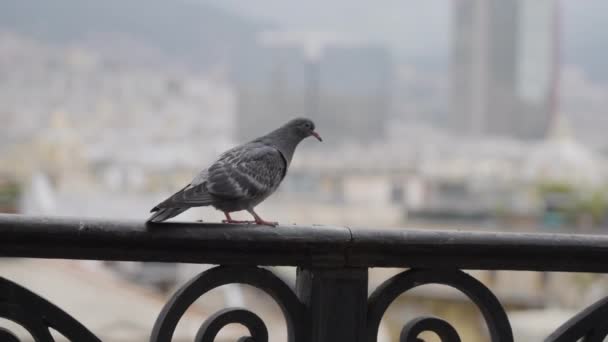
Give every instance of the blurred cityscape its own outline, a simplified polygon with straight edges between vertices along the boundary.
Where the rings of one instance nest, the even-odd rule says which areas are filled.
[[[601,13],[607,13],[608,3],[601,1],[513,0],[393,1],[355,6],[341,0],[327,5],[315,0],[308,5],[277,1],[252,4],[242,0],[110,0],[97,2],[77,0],[0,0],[0,212],[146,220],[150,207],[177,190],[226,149],[260,135],[298,115],[313,118],[325,143],[303,142],[279,191],[259,208],[263,216],[283,223],[342,225],[365,227],[424,228],[594,233],[608,233],[608,105],[607,32]],[[1,260],[0,272],[57,302],[67,303],[67,309],[106,341],[144,341],[166,295],[205,267],[194,265]],[[471,272],[494,289],[509,312],[518,341],[538,341],[608,288],[608,279],[599,276],[505,272]],[[430,286],[398,299],[385,318],[381,341],[395,341],[405,320],[429,311],[454,321],[465,341],[485,341],[483,323],[473,304],[447,288]],[[230,285],[204,301],[191,314],[179,340],[190,340],[205,316],[228,303],[262,307],[275,342],[286,339],[278,308],[249,288]],[[219,221],[222,214],[206,208],[190,210],[175,219]],[[370,283],[375,286],[393,272],[371,271]],[[294,269],[280,268],[274,270],[293,283]],[[104,303],[92,302],[91,293],[104,291]],[[98,315],[88,312],[91,305],[99,308]]]

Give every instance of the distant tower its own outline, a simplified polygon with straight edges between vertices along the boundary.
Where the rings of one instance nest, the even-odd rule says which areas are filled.
[[[453,131],[468,135],[510,136],[522,139],[538,139],[544,137],[548,130],[554,112],[557,84],[558,34],[558,0],[455,0],[453,4],[453,27],[451,73],[451,109],[449,126]]]

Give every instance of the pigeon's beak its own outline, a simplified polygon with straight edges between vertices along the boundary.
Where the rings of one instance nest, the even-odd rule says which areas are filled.
[[[323,141],[319,134],[314,131],[312,131],[311,134],[313,136],[319,141],[321,142]]]

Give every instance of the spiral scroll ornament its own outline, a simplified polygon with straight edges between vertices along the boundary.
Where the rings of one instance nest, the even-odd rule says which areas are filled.
[[[87,342],[100,342],[100,340],[76,320],[65,312],[46,300],[34,293],[7,279],[0,277],[0,317],[7,319],[23,327],[33,337],[36,342],[55,342],[48,328],[53,329],[60,333],[70,341]],[[19,342],[18,337],[6,329],[1,327],[0,332],[0,341],[15,342]]]
[[[261,318],[254,313],[248,310],[236,308],[229,308],[227,309],[221,310],[207,319],[200,329],[195,340],[197,342],[213,342],[220,330],[225,326],[232,323],[239,323],[247,327],[250,333],[250,337],[241,337],[238,342],[268,341],[268,330]]]
[[[435,333],[440,337],[441,341],[457,342],[461,341],[460,337],[455,329],[447,322],[438,318],[429,316],[427,317],[422,317],[414,319],[404,326],[400,336],[400,342],[422,342],[418,337],[419,334],[425,331],[431,331]]]
[[[471,276],[459,270],[412,269],[401,273],[389,279],[382,284],[373,292],[368,301],[368,313],[367,317],[368,329],[367,342],[376,342],[380,323],[385,312],[391,303],[401,294],[415,287],[427,284],[440,284],[453,287],[465,294],[478,306],[488,326],[492,342],[513,342],[512,330],[506,314],[501,304],[488,288]],[[437,334],[443,342],[460,342],[460,338],[454,328],[448,323],[440,319],[432,317],[422,317],[409,322],[402,331],[401,342],[411,342],[420,341],[417,337],[422,331],[431,331]]]
[[[166,304],[158,317],[153,329],[150,342],[170,342],[180,319],[191,304],[203,295],[213,289],[223,285],[238,283],[254,286],[270,295],[280,307],[286,319],[289,342],[307,342],[307,332],[304,323],[304,307],[292,290],[281,280],[270,271],[256,267],[241,267],[219,266],[203,272],[180,288]],[[257,315],[246,309],[238,308],[229,308],[220,311],[208,318],[199,329],[195,342],[213,342],[219,330],[230,323],[239,323],[248,328],[251,336],[243,337],[238,341],[259,342],[268,342],[267,328],[264,323]]]

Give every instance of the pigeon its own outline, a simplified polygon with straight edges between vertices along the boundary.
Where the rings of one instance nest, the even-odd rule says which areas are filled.
[[[147,222],[161,222],[171,218],[193,207],[211,206],[223,212],[226,218],[222,223],[255,223],[259,225],[277,226],[276,222],[265,221],[254,211],[255,207],[271,195],[278,187],[285,176],[297,146],[303,139],[312,136],[322,142],[321,136],[315,131],[315,125],[312,120],[304,118],[296,118],[275,130],[263,136],[224,152],[211,166],[201,172],[185,187],[156,206],[151,210],[152,214]],[[230,213],[244,210],[248,211],[253,217],[255,221],[238,221],[231,218]]]

